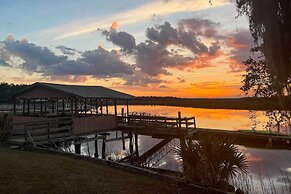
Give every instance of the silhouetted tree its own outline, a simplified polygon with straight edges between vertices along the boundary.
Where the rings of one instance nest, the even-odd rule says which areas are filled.
[[[252,93],[257,97],[268,97],[277,96],[279,101],[279,106],[284,109],[284,104],[282,96],[291,95],[291,0],[236,0],[236,3],[239,15],[247,15],[249,19],[249,28],[254,40],[254,47],[251,52],[261,52],[261,59],[257,60],[250,58],[243,63],[246,65],[246,73],[244,76],[242,90],[247,94]],[[270,118],[266,126],[271,131],[274,127],[279,133],[281,128],[285,129],[285,132],[291,132],[291,116],[290,111],[282,110],[278,110],[274,111],[266,111],[266,115]]]

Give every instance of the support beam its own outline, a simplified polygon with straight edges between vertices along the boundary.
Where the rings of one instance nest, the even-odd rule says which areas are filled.
[[[45,99],[44,103],[45,115],[47,114],[47,99]]]
[[[87,98],[85,98],[84,101],[84,106],[85,112],[84,112],[86,116],[87,112]]]
[[[65,114],[65,99],[63,97],[62,102],[62,113]]]
[[[51,99],[52,107],[52,113],[54,113],[55,108],[54,103],[54,99]]]
[[[16,113],[16,103],[17,101],[14,97],[13,100],[13,114],[15,117]]]
[[[59,113],[59,102],[58,104],[59,100],[57,97],[56,102],[56,110],[57,116]]]
[[[166,145],[171,141],[174,139],[172,138],[167,138],[165,139],[164,139],[160,142],[154,146],[149,150],[139,157],[138,158],[136,163],[139,165],[140,165],[146,162],[148,158],[149,158],[156,153],[162,148]]]
[[[106,112],[107,116],[109,112],[108,109],[108,99],[106,99]]]
[[[100,99],[100,106],[101,116],[103,113],[103,99]]]
[[[132,132],[129,133],[129,139],[130,137],[129,142],[130,156],[130,163],[133,164],[133,143]]]
[[[96,108],[95,106],[96,110],[96,111],[97,116],[99,111],[98,110],[99,107],[98,106],[98,100],[99,102],[98,98],[95,98],[95,104]]]
[[[24,115],[25,113],[25,99],[23,99],[22,102],[22,109]]]
[[[70,98],[70,102],[71,114],[72,116],[74,113],[74,102],[72,98]]]
[[[30,114],[30,100],[28,98],[27,103],[27,112],[29,116]]]
[[[106,151],[105,153],[106,149],[106,137],[104,137],[102,141],[102,159],[105,159],[106,157]]]
[[[75,153],[77,154],[81,154],[81,144],[75,144]]]
[[[94,141],[95,147],[95,152],[94,157],[97,158],[98,158],[99,154],[98,153],[98,141],[96,138],[95,143]],[[95,136],[97,139],[98,135],[95,135]]]
[[[138,142],[138,135],[139,134],[135,133],[135,144],[136,156],[138,159],[139,155]]]
[[[127,110],[127,117],[129,114],[129,102],[127,98],[126,102]]]
[[[33,114],[35,117],[36,113],[36,99],[33,99]]]
[[[117,114],[117,101],[118,100],[114,99],[114,112],[117,117],[118,112]]]
[[[40,100],[40,113],[41,117],[43,113],[43,103],[41,98]]]
[[[126,140],[122,139],[122,144],[123,150],[127,149],[125,147],[125,141]],[[124,109],[123,107],[121,111],[122,119],[125,119],[123,118],[124,116]],[[121,132],[122,137],[124,137],[124,132]]]
[[[75,116],[79,115],[78,114],[78,109],[77,111],[78,107],[78,100],[79,99],[75,98]]]

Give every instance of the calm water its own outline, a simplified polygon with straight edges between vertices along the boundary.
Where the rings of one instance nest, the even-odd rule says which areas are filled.
[[[129,105],[129,113],[135,112],[139,112],[137,113],[143,112],[148,113],[154,115],[166,116],[171,117],[178,117],[178,111],[180,111],[183,117],[190,117],[195,116],[196,118],[197,127],[206,128],[224,129],[231,130],[238,130],[242,129],[251,130],[251,122],[250,118],[252,114],[247,110],[239,110],[217,109],[213,109],[193,108],[183,107],[161,106],[149,106]],[[265,130],[265,126],[268,119],[264,114],[263,111],[256,111],[257,130]],[[125,106],[118,106],[118,113],[120,114],[122,107],[126,110]],[[109,107],[109,112],[114,113],[113,107]]]
[[[285,186],[287,181],[285,176],[289,176],[289,181],[291,181],[291,151],[287,150],[257,149],[249,148],[240,145],[240,150],[244,152],[248,158],[249,170],[248,176],[241,176],[237,179],[239,183],[234,183],[239,186],[245,187],[247,180],[253,189],[250,189],[251,193],[262,193],[262,189],[264,189],[265,193],[272,193],[271,189],[273,184],[277,193],[290,193],[289,188]],[[161,115],[165,116],[176,117],[178,111],[181,111],[183,117],[191,116],[195,116],[198,127],[199,127],[234,130],[251,128],[251,122],[249,118],[251,115],[249,111],[243,110],[232,110],[210,109],[190,108],[163,106],[130,106],[130,112],[145,112],[154,115]],[[106,144],[106,152],[107,156],[114,160],[118,158],[121,158],[129,154],[128,145],[128,139],[126,142],[126,150],[122,151],[122,142],[120,141],[111,142]],[[181,171],[181,165],[172,151],[154,166],[155,167],[179,171]],[[138,139],[139,149],[140,155],[148,150],[162,140],[152,138],[148,136],[139,136]],[[256,120],[258,123],[257,130],[265,130],[264,127],[268,119],[260,110],[256,114]],[[82,146],[82,154],[88,155],[88,146],[86,144]],[[93,143],[89,143],[89,150],[92,157],[94,152],[94,147]],[[99,154],[101,153],[101,140],[98,144]],[[113,138],[117,135],[113,131],[109,138]],[[110,107],[109,111],[113,113],[113,108]],[[120,105],[117,110],[120,111],[121,107]]]

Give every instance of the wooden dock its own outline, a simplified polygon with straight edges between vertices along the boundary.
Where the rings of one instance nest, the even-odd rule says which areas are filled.
[[[291,150],[291,136],[284,135],[252,133],[250,132],[236,131],[219,129],[201,128],[196,127],[195,117],[186,118],[182,118],[178,116],[178,118],[159,117],[153,116],[131,115],[127,117],[119,117],[119,130],[126,132],[131,132],[156,138],[165,139],[170,137],[173,138],[177,138],[181,137],[196,139],[201,135],[210,134],[220,136],[224,136],[231,137],[236,144],[256,148],[265,148],[282,149],[286,149]]]
[[[258,148],[286,149],[291,150],[291,136],[285,136],[261,134],[238,131],[233,131],[214,129],[201,128],[197,127],[195,117],[183,118],[179,112],[177,118],[170,117],[154,116],[142,114],[120,115],[122,116],[112,115],[91,115],[87,114],[80,117],[58,117],[47,119],[40,117],[38,120],[31,116],[26,122],[10,123],[9,132],[7,142],[11,144],[21,146],[44,147],[55,149],[61,147],[62,144],[71,143],[75,146],[75,153],[81,154],[81,143],[95,142],[95,157],[101,156],[104,160],[106,157],[106,142],[118,141],[122,140],[122,149],[126,149],[125,139],[129,139],[129,155],[118,162],[127,162],[137,166],[152,167],[159,162],[162,158],[179,145],[179,141],[181,142],[187,139],[198,139],[202,135],[213,135],[218,137],[225,136],[232,138],[234,144],[242,145],[247,147]],[[142,155],[139,155],[138,140],[138,135],[144,135],[161,139],[161,142],[158,143]],[[116,135],[116,137],[108,139],[109,131],[121,131],[121,136]],[[99,156],[97,141],[102,140],[102,151]],[[110,121],[106,120],[107,117]]]

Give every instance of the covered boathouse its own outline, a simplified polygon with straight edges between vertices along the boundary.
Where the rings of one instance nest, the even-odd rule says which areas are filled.
[[[101,86],[91,86],[69,85],[36,82],[23,90],[13,95],[13,116],[10,123],[9,137],[11,141],[22,143],[33,142],[31,143],[41,142],[44,144],[48,144],[52,142],[64,142],[69,140],[78,141],[80,137],[92,134],[100,134],[108,131],[117,130],[118,126],[118,114],[128,115],[128,100],[133,99],[134,96],[114,90]],[[123,108],[118,111],[117,103],[127,105],[125,110]],[[114,110],[109,113],[109,107]]]

